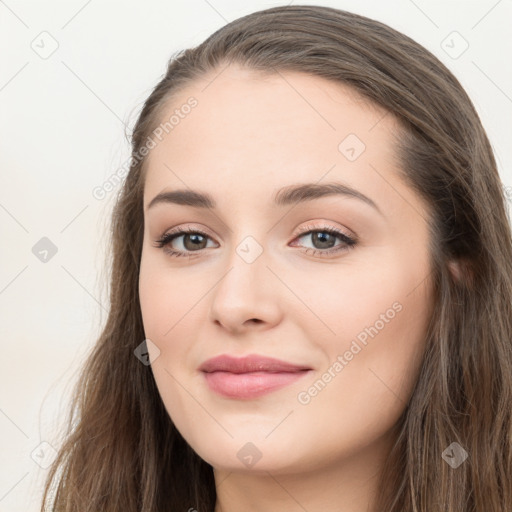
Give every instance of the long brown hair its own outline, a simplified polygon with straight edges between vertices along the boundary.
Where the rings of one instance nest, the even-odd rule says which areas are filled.
[[[138,282],[143,234],[143,198],[145,159],[140,152],[175,93],[197,78],[219,72],[232,62],[262,72],[300,71],[348,85],[361,96],[384,108],[399,121],[403,131],[396,143],[403,180],[431,205],[431,259],[435,306],[427,334],[428,344],[413,395],[395,427],[396,440],[383,471],[377,509],[381,512],[511,512],[512,502],[512,239],[505,195],[490,144],[472,103],[456,78],[436,57],[408,37],[379,22],[334,8],[302,5],[277,7],[255,12],[227,24],[195,48],[181,51],[171,57],[166,73],[147,99],[132,132],[132,165],[119,193],[112,217],[110,307],[107,322],[84,367],[75,390],[67,435],[47,478],[42,508],[60,512],[139,511],[157,512],[194,509],[200,512],[213,512],[216,498],[213,468],[200,458],[178,433],[164,407],[150,368],[134,357],[134,349],[145,339],[138,294]],[[467,459],[456,468],[446,462],[446,451],[455,442],[468,453]],[[461,265],[458,275],[451,266],[454,261]]]

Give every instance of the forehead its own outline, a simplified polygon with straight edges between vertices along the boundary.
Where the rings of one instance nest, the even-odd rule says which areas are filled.
[[[393,122],[393,117],[384,110],[362,97],[349,87],[321,77],[295,72],[264,73],[231,66],[216,75],[211,75],[192,83],[169,100],[160,113],[161,126],[165,128],[166,121],[172,120],[172,126],[163,135],[169,145],[175,145],[175,150],[193,157],[206,146],[211,150],[216,146],[225,154],[225,150],[249,152],[255,151],[261,155],[272,153],[274,157],[279,153],[292,157],[287,151],[291,147],[303,147],[302,153],[338,151],[338,142],[349,133],[357,134],[363,142],[377,142],[383,131],[372,132],[376,124],[386,117],[388,126]],[[193,108],[187,107],[191,97],[197,103]],[[152,159],[161,152],[152,150]]]
[[[397,166],[393,135],[398,133],[399,127],[395,117],[363,98],[349,88],[324,78],[296,72],[262,73],[236,67],[230,67],[191,84],[174,96],[161,111],[160,126],[167,127],[148,156],[145,189],[145,205],[164,188],[199,188],[220,195],[219,202],[245,197],[248,202],[253,197],[259,205],[264,197],[270,199],[271,192],[292,183],[340,180],[370,196],[395,195],[394,186],[404,188],[393,171]],[[196,106],[186,108],[192,97]]]

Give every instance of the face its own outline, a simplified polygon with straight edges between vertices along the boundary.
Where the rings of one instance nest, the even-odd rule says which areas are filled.
[[[148,157],[144,194],[144,237],[139,286],[143,322],[157,387],[172,421],[191,447],[214,468],[232,471],[271,471],[275,474],[332,466],[381,446],[409,400],[425,347],[425,333],[432,309],[428,241],[428,207],[399,178],[393,135],[399,130],[395,119],[346,88],[318,77],[289,72],[268,76],[231,66],[221,73],[189,86],[170,102],[160,118],[163,124],[175,115],[172,129],[160,130]],[[218,364],[203,365],[209,360],[223,355],[234,358],[234,366]],[[280,365],[257,357],[278,359]],[[190,194],[166,194],[179,191]]]

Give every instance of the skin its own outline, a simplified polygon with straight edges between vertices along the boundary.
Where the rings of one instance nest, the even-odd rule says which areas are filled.
[[[400,129],[395,118],[342,85],[302,73],[288,72],[266,76],[232,65],[184,89],[168,103],[161,117],[163,122],[192,95],[199,103],[149,152],[144,194],[145,224],[139,287],[145,334],[151,341],[152,371],[168,413],[184,438],[203,459],[213,466],[218,496],[215,512],[256,511],[372,512],[379,473],[393,440],[390,431],[409,401],[425,348],[425,332],[433,308],[428,253],[428,206],[399,178],[393,135]],[[255,399],[227,399],[210,390],[198,368],[207,359],[225,353],[236,356],[259,354],[311,366],[312,371],[295,383]],[[357,198],[340,195],[325,196],[296,205],[274,206],[271,195],[280,187],[306,183],[343,182],[374,200],[382,213]],[[164,233],[179,226],[196,228],[208,234],[207,243],[190,258],[170,256],[154,244]],[[161,203],[147,210],[148,203],[161,191],[188,188],[209,193],[219,205],[213,210]],[[321,232],[327,225],[359,239],[350,250],[338,237],[329,245],[319,245],[307,231],[313,227]],[[376,324],[383,314],[388,320],[349,361],[344,356],[363,329]],[[352,162],[337,148],[348,134],[356,134],[367,148]],[[236,249],[247,236],[252,236],[263,251],[251,264],[241,258]],[[262,456],[251,467],[243,463],[237,454],[250,441]],[[194,252],[194,246],[181,235],[171,243],[173,249]],[[331,380],[313,396],[307,392],[330,368]],[[337,373],[332,366],[340,354],[347,364]],[[342,248],[341,252],[322,255],[329,247]],[[309,403],[301,403],[297,396],[310,396]]]

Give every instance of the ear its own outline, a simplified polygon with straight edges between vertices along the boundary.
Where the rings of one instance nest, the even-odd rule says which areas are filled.
[[[461,269],[461,262],[458,260],[452,260],[448,262],[448,269],[449,269],[451,273],[457,281],[461,281],[460,280],[462,276]]]
[[[465,284],[471,284],[473,278],[473,274],[469,265],[465,260],[457,259],[459,260],[450,260],[447,265],[450,272],[456,281],[460,282],[464,281]]]

